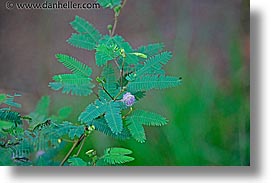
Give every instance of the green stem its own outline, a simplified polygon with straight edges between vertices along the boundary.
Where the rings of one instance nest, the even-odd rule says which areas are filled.
[[[103,85],[102,84],[102,88],[107,95],[113,100],[114,100],[113,96],[107,91]]]
[[[79,155],[82,149],[86,139],[86,137],[84,137],[83,141],[81,143],[80,148],[79,148],[77,153],[76,156],[80,156]]]
[[[117,26],[118,21],[118,17],[120,13],[118,14],[115,13],[114,22],[112,30],[110,34],[111,37],[113,37]],[[122,3],[121,9],[124,7],[127,1],[128,0],[124,0],[123,5]]]
[[[60,164],[60,166],[63,166],[64,164],[68,159],[72,153],[75,148],[79,145],[82,140],[84,140],[85,136],[85,133],[81,135],[79,139],[75,142],[69,151],[64,158]]]

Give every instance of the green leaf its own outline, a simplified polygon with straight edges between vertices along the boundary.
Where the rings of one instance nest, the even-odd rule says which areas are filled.
[[[69,162],[70,166],[87,166],[88,165],[87,162],[86,162],[82,159],[78,157],[70,157],[68,160],[68,164]]]
[[[16,126],[18,124],[22,124],[21,115],[17,112],[12,111],[5,109],[1,109],[0,112],[0,121],[4,121],[9,122],[15,125]]]
[[[97,0],[98,3],[104,8],[111,8],[112,9],[116,6],[117,6],[121,4],[121,0]]]
[[[117,83],[115,74],[114,70],[111,65],[107,65],[109,66],[104,67],[102,72],[101,75],[104,80],[105,81],[103,85],[104,87],[109,93],[112,97],[116,96],[119,92],[118,84]],[[109,97],[103,89],[99,90],[99,95],[102,100],[110,100],[110,95]]]
[[[115,51],[115,45],[109,46],[105,44],[101,44],[97,46],[96,51],[95,58],[96,56],[96,63],[98,66],[102,66],[106,64],[109,61],[115,59],[118,55],[118,51]]]
[[[132,93],[140,91],[147,91],[153,89],[162,89],[174,87],[179,86],[181,83],[181,78],[168,76],[144,76],[144,77],[137,79],[132,82],[129,83],[127,89]]]
[[[114,44],[119,45],[117,46],[121,49],[125,49],[124,50],[126,54],[125,62],[129,64],[135,64],[139,62],[137,61],[139,61],[137,56],[130,53],[134,52],[134,51],[130,44],[124,40],[121,36],[114,36],[112,39],[112,42],[113,40]]]
[[[90,51],[91,50],[95,49],[96,43],[97,42],[95,42],[89,37],[85,34],[77,34],[73,33],[69,39],[67,41],[69,44],[77,48],[82,48]]]
[[[124,148],[118,148],[114,147],[112,148],[107,148],[104,152],[104,156],[102,157],[106,163],[113,165],[121,164],[129,162],[134,160],[134,158],[129,156],[126,156],[132,153],[132,151]]]
[[[54,90],[59,90],[63,88],[62,93],[66,93],[67,94],[71,93],[73,95],[86,96],[91,94],[92,93],[92,89],[94,86],[95,85],[91,83],[91,79],[80,75],[74,74],[61,74],[59,75],[55,75],[53,78],[54,82],[49,83],[49,87],[50,87]]]
[[[73,139],[78,138],[83,134],[85,130],[83,125],[75,125],[70,122],[66,121],[64,121],[64,122],[58,125],[54,130],[52,129],[50,130],[49,135],[56,135],[57,137],[61,137],[65,135],[68,135],[69,138],[73,140]]]
[[[4,94],[0,94],[0,104],[4,103],[4,104],[14,107],[21,108],[21,104],[20,104],[16,102],[14,102],[14,97],[20,96],[22,96],[18,94],[14,94],[12,97],[12,95]]]
[[[134,64],[138,63],[138,58],[137,56],[132,54],[133,50],[131,46],[128,42],[125,42],[123,38],[121,36],[117,36],[111,37],[107,35],[108,36],[104,36],[102,40],[100,40],[99,45],[97,48],[96,56],[96,60],[98,65],[101,66],[105,64],[110,60],[113,60],[120,56],[121,60],[122,59],[122,55],[120,51],[123,50],[125,50],[122,52],[125,52],[125,62],[128,64]]]
[[[99,40],[100,40],[101,36],[101,35],[98,30],[95,29],[92,24],[91,24],[85,20],[85,19],[78,16],[76,16],[74,21],[73,21],[70,23],[73,29],[74,29],[79,33],[87,36],[88,38],[89,36],[89,40],[92,44],[96,45]]]
[[[105,119],[103,118],[99,118],[101,119],[95,119],[89,123],[87,124],[91,126],[93,125],[97,131],[99,131],[105,134],[106,135],[110,136],[116,139],[122,140],[126,140],[130,138],[131,136],[131,135],[128,129],[127,128],[123,128],[123,130],[118,134],[114,134],[108,125]]]
[[[130,74],[127,78],[130,81],[136,80],[135,79],[140,77],[149,73],[152,73],[152,69],[155,70],[159,70],[163,67],[161,66],[165,64],[171,59],[172,55],[171,52],[164,52],[152,57],[151,57],[147,60],[145,62],[143,67],[142,67],[135,73]]]
[[[167,124],[167,119],[166,119],[160,115],[155,113],[142,110],[137,110],[133,112],[130,118],[132,118],[132,120],[140,123],[144,125],[151,126],[162,126]]]
[[[157,54],[163,50],[164,45],[161,43],[156,43],[154,44],[150,44],[146,46],[142,46],[137,49],[137,51],[146,55],[149,57],[153,56]]]
[[[100,100],[96,100],[94,104],[92,104],[88,105],[86,109],[81,113],[78,119],[80,121],[83,123],[88,123],[90,122],[101,115],[105,113],[106,109],[106,103],[101,102]]]
[[[56,57],[60,63],[61,63],[75,74],[77,74],[83,76],[90,77],[92,73],[92,69],[86,65],[80,62],[76,59],[70,56],[63,54],[56,54]]]
[[[106,107],[106,109],[105,118],[108,125],[112,131],[113,133],[118,134],[122,132],[123,127],[122,120],[120,112],[120,104],[117,102],[109,102]]]
[[[126,119],[126,123],[127,127],[129,130],[133,138],[137,141],[141,143],[144,143],[146,139],[146,137],[144,129],[142,125],[139,121],[136,121],[136,118],[128,117]]]

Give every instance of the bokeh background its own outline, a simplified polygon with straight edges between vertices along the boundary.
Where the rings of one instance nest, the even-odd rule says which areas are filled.
[[[100,154],[106,147],[117,146],[122,146],[133,150],[135,159],[130,165],[250,165],[250,81],[249,77],[250,53],[250,7],[249,0],[173,0],[169,1],[157,0],[129,0],[121,13],[116,32],[130,42],[134,48],[151,43],[163,42],[168,50],[173,51],[173,58],[165,68],[168,74],[183,77],[183,83],[180,87],[159,91],[149,92],[143,101],[137,104],[136,108],[141,108],[161,114],[169,119],[169,125],[160,128],[145,127],[147,138],[146,143],[140,144],[133,140],[124,142],[118,141],[99,133],[93,134],[90,139],[86,141],[86,149],[95,148]],[[75,121],[82,110],[96,98],[92,97],[73,97],[50,90],[48,84],[54,74],[68,72],[61,64],[57,63],[54,54],[59,53],[69,54],[90,65],[93,69],[93,78],[101,72],[94,63],[94,53],[70,46],[66,42],[73,31],[69,24],[76,15],[83,17],[93,24],[103,34],[107,34],[107,25],[113,23],[113,14],[111,10],[98,9],[88,10],[7,10],[5,6],[5,1],[1,1],[0,22],[0,92],[11,93],[17,92],[23,95],[18,101],[24,106],[19,111],[25,114],[31,113],[40,97],[49,94],[52,100],[51,109],[52,114],[59,108],[67,105],[73,107],[73,112],[68,120]],[[58,154],[57,159],[64,157],[65,149]],[[12,2],[35,2],[24,0]],[[84,153],[80,155],[85,157]]]

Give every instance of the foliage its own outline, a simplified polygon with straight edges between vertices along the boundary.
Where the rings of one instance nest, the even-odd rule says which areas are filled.
[[[90,51],[95,49],[95,63],[102,71],[100,76],[96,77],[96,83],[93,83],[92,74],[92,68],[69,55],[60,53],[55,55],[58,62],[64,65],[71,73],[65,73],[54,75],[48,86],[52,89],[67,94],[79,96],[88,96],[94,93],[97,99],[89,104],[81,113],[78,117],[78,121],[71,122],[66,120],[72,111],[71,107],[66,106],[58,110],[57,114],[50,114],[49,109],[51,100],[49,96],[45,96],[41,98],[33,112],[28,115],[24,116],[8,108],[0,110],[1,146],[7,157],[10,153],[12,157],[11,164],[20,165],[58,165],[83,166],[120,165],[133,161],[135,158],[128,156],[133,153],[131,150],[119,147],[105,148],[103,156],[98,156],[95,150],[87,151],[88,159],[79,156],[87,137],[94,131],[98,131],[116,139],[125,140],[132,138],[142,143],[145,142],[146,137],[143,125],[152,126],[161,126],[167,124],[168,120],[156,113],[135,109],[135,102],[141,100],[145,95],[147,91],[154,89],[164,89],[178,86],[181,82],[180,77],[166,76],[163,67],[172,57],[171,52],[165,51],[162,52],[164,45],[160,43],[151,44],[134,49],[122,36],[114,34],[118,16],[126,1],[122,4],[121,0],[98,0],[98,3],[105,8],[113,9],[115,16],[115,21],[114,26],[109,26],[109,35],[103,35],[91,24],[83,18],[76,16],[74,20],[70,23],[72,27],[77,33],[73,33],[67,41],[72,46]],[[74,143],[60,164],[54,154],[69,143]],[[20,104],[13,102],[14,96],[0,94],[0,104],[4,103],[11,106],[20,107]]]

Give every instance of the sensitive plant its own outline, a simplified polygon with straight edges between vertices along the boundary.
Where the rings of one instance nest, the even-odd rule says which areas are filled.
[[[104,36],[91,24],[86,20],[78,16],[70,23],[75,32],[71,36],[67,41],[72,46],[90,51],[95,50],[95,62],[98,68],[96,68],[102,70],[100,76],[96,76],[92,79],[93,71],[91,67],[81,62],[76,58],[70,55],[60,53],[56,55],[57,61],[65,66],[72,73],[60,74],[54,75],[48,86],[54,90],[59,91],[65,94],[80,96],[85,96],[96,95],[96,100],[91,102],[78,116],[78,121],[73,122],[65,121],[73,109],[69,107],[62,108],[54,115],[49,115],[48,109],[50,102],[50,98],[46,96],[41,99],[37,105],[36,109],[28,115],[22,116],[9,108],[5,108],[0,110],[1,124],[1,149],[11,159],[10,164],[23,165],[44,165],[99,166],[118,165],[133,161],[132,151],[124,147],[110,147],[106,148],[102,155],[98,155],[97,151],[92,148],[84,153],[88,156],[88,161],[79,157],[88,136],[95,131],[101,132],[117,140],[127,140],[131,138],[142,144],[146,141],[146,135],[144,129],[144,125],[149,126],[162,126],[167,124],[168,120],[164,117],[156,113],[135,108],[135,104],[141,101],[148,91],[155,89],[159,90],[178,86],[181,82],[181,78],[166,75],[163,67],[172,57],[171,51],[163,51],[164,45],[160,43],[151,44],[134,49],[123,37],[115,33],[119,15],[126,2],[118,0],[113,1],[107,0],[99,0],[98,2],[104,8],[112,9],[114,13],[114,24],[106,26],[110,34]],[[0,102],[16,107],[20,107],[18,103],[13,102],[14,96],[11,96],[3,94],[0,98]],[[71,147],[61,161],[56,160],[55,154],[62,148],[64,148],[68,143],[72,143]]]

